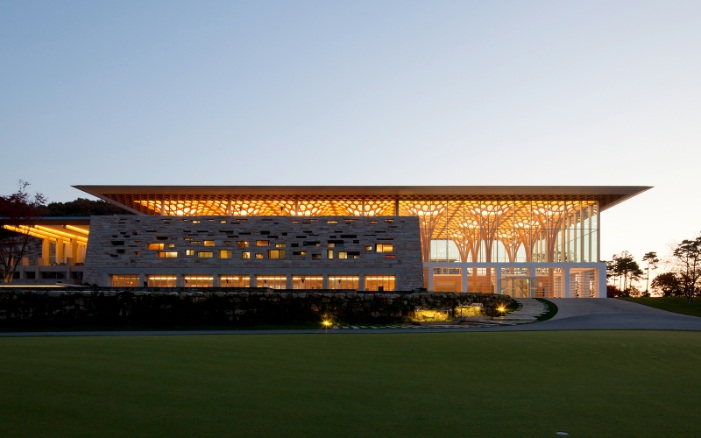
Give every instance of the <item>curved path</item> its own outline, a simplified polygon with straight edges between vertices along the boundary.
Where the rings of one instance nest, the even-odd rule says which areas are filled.
[[[606,298],[604,299],[548,299],[558,306],[558,313],[550,320],[529,324],[510,327],[503,327],[499,330],[607,330],[616,329],[669,330],[701,330],[701,318],[697,317],[682,315],[623,300]]]

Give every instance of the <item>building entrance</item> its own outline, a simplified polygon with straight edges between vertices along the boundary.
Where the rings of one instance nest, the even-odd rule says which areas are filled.
[[[527,277],[507,277],[501,279],[501,294],[507,295],[513,298],[531,298],[535,297],[535,279]]]

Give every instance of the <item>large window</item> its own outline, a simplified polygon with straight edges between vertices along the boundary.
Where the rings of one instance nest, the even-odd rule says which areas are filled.
[[[111,287],[140,287],[139,280],[139,275],[111,275]]]
[[[323,289],[323,277],[319,275],[296,275],[292,277],[292,283],[293,289]]]
[[[266,276],[256,276],[256,287],[265,287],[275,289],[287,289],[287,277],[283,275],[268,275]]]
[[[148,287],[177,287],[177,275],[148,275]]]
[[[221,287],[246,287],[244,288],[250,287],[250,276],[246,275],[220,275],[220,283]]]
[[[395,276],[391,275],[387,275],[383,276],[365,276],[365,291],[394,291],[395,285]]]
[[[329,276],[328,281],[328,288],[336,290],[342,289],[349,290],[358,290],[359,282],[359,276]]]
[[[209,275],[185,275],[183,277],[184,283],[184,287],[192,288],[201,287],[213,287],[213,276]]]

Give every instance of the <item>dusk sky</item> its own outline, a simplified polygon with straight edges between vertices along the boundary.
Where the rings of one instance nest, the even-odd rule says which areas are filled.
[[[21,178],[55,202],[87,197],[71,185],[632,185],[654,188],[602,214],[602,259],[627,248],[639,259],[649,250],[666,257],[673,242],[698,236],[701,229],[700,175],[701,151],[701,1],[328,1],[72,1],[0,0],[0,143],[3,153],[0,194],[12,194]]]

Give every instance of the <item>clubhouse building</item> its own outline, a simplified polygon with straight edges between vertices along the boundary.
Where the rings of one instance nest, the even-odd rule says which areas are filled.
[[[439,292],[501,293],[515,297],[606,297],[606,269],[600,258],[600,213],[650,187],[500,186],[348,186],[342,187],[278,186],[75,186],[82,191],[126,209],[134,214],[80,218],[44,218],[25,225],[4,227],[41,239],[40,257],[24,259],[18,275],[20,281],[58,281],[118,288],[143,287],[262,287],[274,289],[310,289],[376,291],[408,291],[422,289]]]

